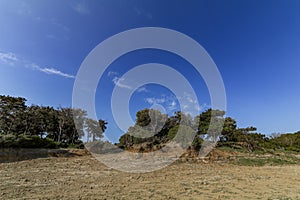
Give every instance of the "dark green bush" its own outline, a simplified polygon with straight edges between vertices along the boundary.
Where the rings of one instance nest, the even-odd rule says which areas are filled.
[[[80,149],[84,149],[85,148],[83,143],[81,142],[82,143],[72,144],[68,144],[67,148],[73,148]]]
[[[0,148],[58,148],[58,145],[52,139],[46,138],[41,138],[37,136],[17,135],[1,135],[0,138]]]
[[[288,147],[286,147],[285,150],[289,151],[300,152],[300,147],[290,146]]]

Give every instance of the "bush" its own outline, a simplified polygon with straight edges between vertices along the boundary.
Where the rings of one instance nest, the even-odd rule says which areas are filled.
[[[177,126],[172,127],[169,131],[167,136],[168,140],[173,140],[177,133],[179,128],[178,124]]]
[[[3,148],[17,147],[17,145],[16,136],[11,134],[7,134],[9,135],[1,135],[0,143],[0,147]]]
[[[68,143],[67,148],[73,148],[80,149],[84,149],[85,148],[83,143],[81,142],[82,143],[73,144],[69,144]]]
[[[300,152],[300,147],[290,146],[288,147],[286,147],[285,150],[289,151]]]
[[[58,145],[52,139],[46,138],[41,138],[37,136],[16,135],[1,135],[0,138],[0,148],[58,148]]]

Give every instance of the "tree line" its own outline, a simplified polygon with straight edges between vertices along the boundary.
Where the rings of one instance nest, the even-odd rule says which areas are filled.
[[[300,152],[300,132],[283,134],[275,134],[268,136],[257,132],[255,127],[252,126],[244,128],[237,127],[237,121],[230,117],[225,117],[225,111],[209,109],[194,117],[188,114],[178,111],[171,116],[164,114],[157,110],[149,109],[144,109],[136,112],[136,122],[125,134],[120,137],[119,141],[116,145],[124,149],[132,149],[138,147],[142,151],[152,150],[158,148],[171,141],[174,141],[186,148],[197,150],[201,148],[204,140],[209,140],[217,143],[217,146],[227,146],[233,148],[243,148],[250,151],[266,149],[279,149]],[[88,142],[101,140],[107,127],[107,122],[101,119],[96,121],[87,117],[87,112],[81,109],[65,108],[60,107],[56,109],[52,107],[35,105],[27,106],[25,98],[0,95],[0,147],[39,147],[48,148],[71,147],[79,147],[83,148],[83,139]],[[188,138],[192,138],[191,142]]]
[[[274,134],[267,136],[257,132],[257,128],[252,126],[243,128],[238,128],[236,120],[230,117],[225,117],[225,111],[209,109],[196,116],[193,118],[188,114],[179,111],[174,113],[174,115],[169,117],[157,110],[145,109],[144,110],[138,111],[136,115],[136,121],[134,125],[128,129],[127,133],[121,136],[119,141],[118,146],[124,149],[129,149],[140,148],[141,151],[150,151],[154,149],[161,148],[163,144],[174,141],[189,149],[199,150],[206,139],[217,143],[217,147],[226,146],[233,148],[244,149],[250,151],[272,149],[277,149],[300,152],[300,132],[285,134]],[[185,140],[192,137],[195,138],[191,141]],[[140,137],[147,134],[150,137]]]
[[[50,148],[75,146],[73,147],[83,147],[82,138],[85,134],[85,130],[87,132],[86,136],[88,141],[101,139],[106,128],[107,122],[101,119],[97,121],[93,119],[88,118],[86,111],[80,109],[64,108],[61,107],[56,109],[52,107],[35,105],[27,106],[25,98],[0,95],[0,147],[46,147]]]

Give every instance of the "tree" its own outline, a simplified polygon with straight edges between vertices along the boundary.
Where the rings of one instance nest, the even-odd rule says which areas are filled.
[[[222,135],[220,137],[220,141],[228,141],[232,139],[232,135],[233,135],[237,127],[236,121],[232,118],[230,117],[226,117],[224,121],[224,123],[222,131]]]
[[[27,99],[20,97],[13,97],[0,95],[0,136],[7,135],[15,140],[23,141],[22,138],[27,141],[43,141],[43,139],[54,142],[54,141],[63,146],[73,145],[81,143],[80,139],[84,136],[84,131],[87,118],[86,115],[87,115],[86,111],[80,109],[62,108],[54,109],[53,107],[45,106],[32,105],[28,107],[25,103]],[[101,138],[106,128],[107,122],[101,119],[95,123],[99,127],[99,131],[93,131],[93,139]],[[30,142],[25,146],[27,147]]]
[[[25,106],[26,99],[21,97],[15,97],[0,95],[0,133],[5,134],[16,134],[18,135],[23,133],[24,132],[23,119],[23,114],[26,109],[26,104]]]
[[[107,127],[106,128],[107,123],[106,121],[99,119],[101,120],[97,121],[92,119],[87,118],[85,122],[85,126],[87,131],[87,140],[89,143],[89,139],[92,138],[92,141],[96,141],[97,137],[99,139],[103,138],[103,134],[105,131]]]
[[[213,140],[215,142],[218,140],[222,130],[224,120],[223,116],[225,115],[225,111],[208,109],[208,110],[200,114],[196,121],[197,121],[198,125],[198,132],[197,132],[200,136],[209,138]]]
[[[64,142],[70,144],[75,144],[84,134],[84,125],[86,118],[86,111],[80,109],[64,108],[60,108],[58,111],[58,126],[59,124],[58,131],[58,142]]]
[[[163,128],[165,124],[167,119],[167,115],[166,114],[162,114],[159,110],[149,109],[143,109],[145,110],[138,111],[136,115],[136,122],[133,128],[132,127],[130,133],[135,136],[144,138],[153,136],[159,133]]]
[[[168,139],[171,140],[172,140],[179,144],[184,148],[190,147],[195,138],[196,132],[195,130],[190,127],[192,126],[181,125],[177,125],[169,130],[168,135]]]
[[[41,106],[33,105],[26,109],[23,114],[24,116],[24,121],[23,123],[25,127],[24,134],[33,135],[39,136],[41,138],[45,135],[49,135],[53,134],[53,135],[57,134],[57,124],[58,126],[57,119],[57,114],[54,108],[49,106],[45,107]]]
[[[145,110],[141,110],[136,113],[136,125],[143,127],[144,127],[150,124],[151,120],[149,113],[149,109],[143,109]]]

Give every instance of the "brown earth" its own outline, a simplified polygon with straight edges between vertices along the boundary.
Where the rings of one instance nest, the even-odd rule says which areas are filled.
[[[0,163],[0,199],[300,199],[300,165],[269,166],[257,167],[241,166],[224,163],[207,163],[209,164],[198,163],[178,162],[161,170],[140,174],[127,173],[114,170],[107,167],[91,156],[82,154],[84,156],[60,157],[53,157],[43,158],[7,163]]]

